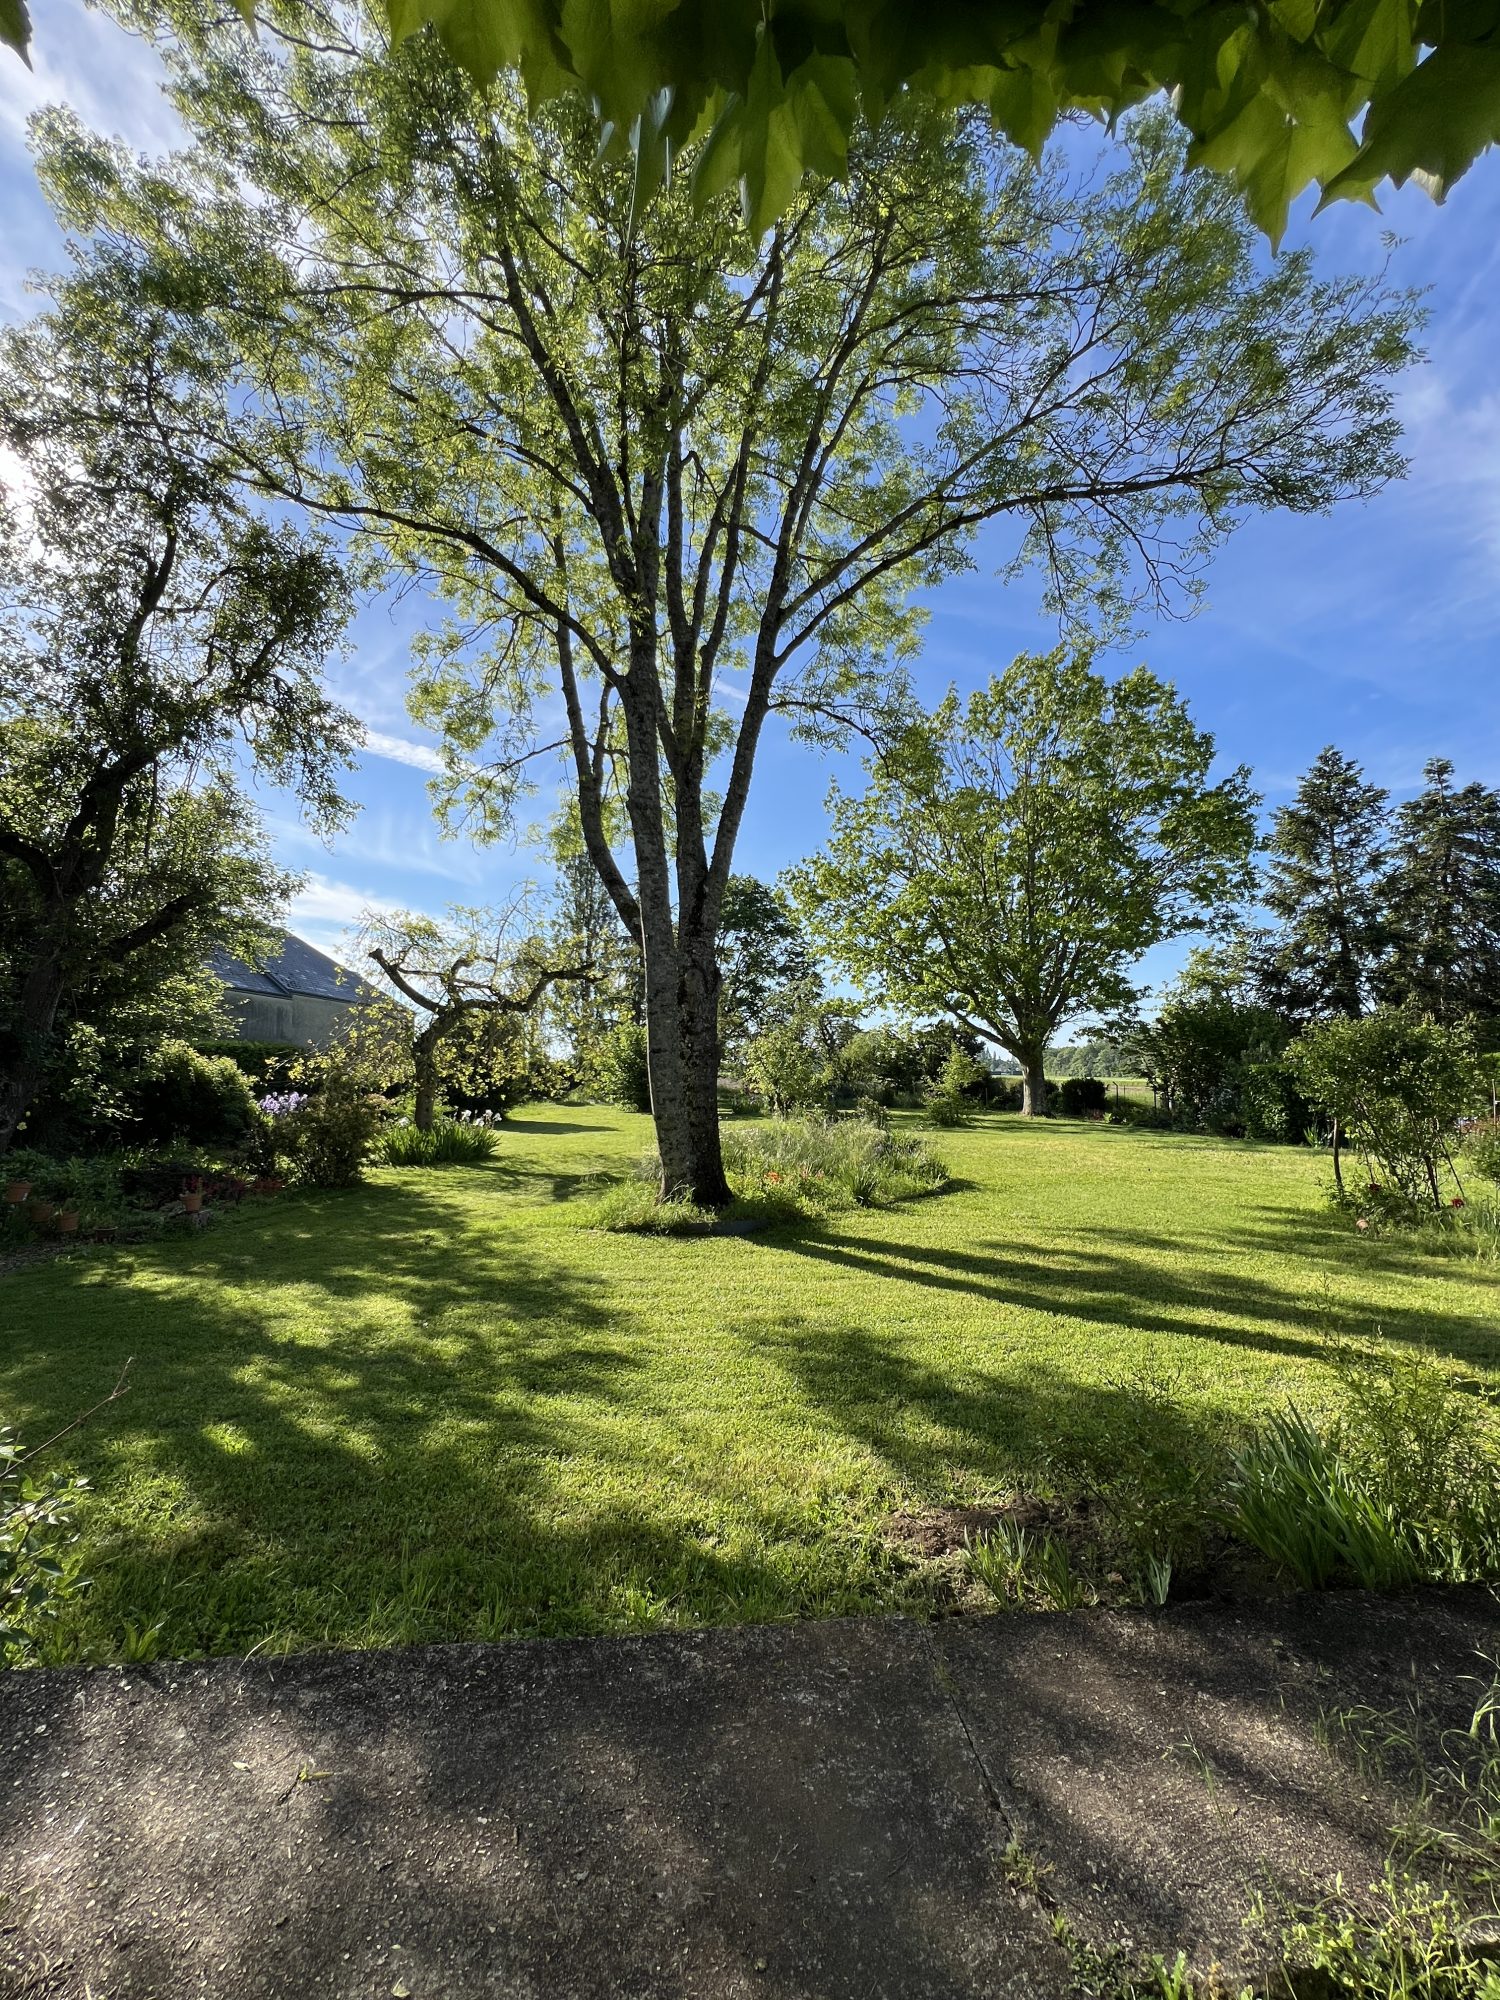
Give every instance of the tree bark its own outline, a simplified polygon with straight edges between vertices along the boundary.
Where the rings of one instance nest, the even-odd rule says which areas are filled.
[[[438,1045],[442,1038],[442,1027],[439,1021],[433,1020],[413,1038],[412,1049],[414,1076],[414,1106],[413,1121],[417,1129],[426,1133],[434,1128],[439,1091],[439,1082],[437,1065]]]
[[[0,1154],[8,1151],[41,1083],[66,980],[62,961],[48,955],[35,961],[22,982],[16,1012],[18,1033],[16,1050],[0,1080]]]
[[[437,1087],[435,1079],[429,1071],[418,1074],[414,1095],[414,1124],[419,1131],[428,1132],[433,1129],[436,1113]]]
[[[1022,1059],[1023,1081],[1022,1116],[1045,1117],[1047,1110],[1047,1085],[1044,1068],[1045,1050],[1028,1052]]]
[[[731,1201],[732,1195],[723,1166],[718,1103],[718,1003],[720,980],[713,940],[701,936],[690,944],[680,983],[684,1081],[687,1106],[687,1126],[692,1158],[692,1198],[699,1207],[722,1208]]]

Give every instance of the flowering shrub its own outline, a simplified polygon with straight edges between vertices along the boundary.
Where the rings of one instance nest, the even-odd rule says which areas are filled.
[[[266,1117],[273,1119],[281,1119],[292,1115],[298,1111],[309,1101],[308,1094],[292,1090],[262,1096],[257,1102],[259,1111]]]

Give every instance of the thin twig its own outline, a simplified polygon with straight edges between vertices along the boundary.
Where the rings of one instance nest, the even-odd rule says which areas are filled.
[[[10,1463],[9,1471],[20,1470],[86,1422],[104,1408],[128,1392],[128,1374],[134,1360],[132,1356],[127,1358],[116,1384],[109,1394],[90,1408],[82,1412],[49,1438]]]

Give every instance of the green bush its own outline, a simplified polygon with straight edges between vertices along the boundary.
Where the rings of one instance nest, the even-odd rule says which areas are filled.
[[[956,1128],[968,1125],[972,1108],[971,1092],[986,1078],[983,1068],[955,1043],[948,1052],[937,1075],[923,1092],[925,1109],[931,1122],[939,1127]]]
[[[335,1070],[324,1073],[321,1088],[296,1110],[278,1122],[278,1145],[283,1148],[297,1179],[308,1186],[337,1189],[356,1186],[363,1180],[363,1168],[386,1111],[383,1101],[363,1091],[356,1080]]]
[[[1451,1157],[1460,1119],[1489,1094],[1483,1066],[1468,1028],[1449,1028],[1388,1006],[1356,1020],[1327,1021],[1310,1026],[1288,1050],[1285,1059],[1299,1088],[1328,1120],[1336,1121],[1362,1164],[1362,1182],[1370,1194],[1390,1197],[1362,1219],[1399,1221],[1404,1212],[1437,1212],[1462,1196]],[[1358,1190],[1351,1189],[1348,1197],[1358,1205]]]
[[[206,1057],[184,1041],[170,1040],[162,1043],[148,1058],[132,1096],[131,1112],[134,1131],[146,1144],[169,1145],[175,1142],[209,1146],[234,1143],[248,1137],[255,1121],[256,1106],[245,1074],[227,1057]]]
[[[1465,1137],[1462,1150],[1463,1163],[1477,1176],[1492,1183],[1500,1183],[1500,1121],[1486,1119],[1471,1129]]]
[[[230,1039],[215,1041],[198,1040],[192,1045],[204,1056],[232,1061],[255,1087],[257,1094],[286,1090],[290,1085],[292,1070],[309,1054],[306,1046],[277,1042]]]
[[[399,1167],[434,1167],[457,1164],[481,1164],[494,1156],[498,1143],[496,1132],[482,1124],[440,1119],[427,1132],[408,1122],[402,1121],[388,1128],[380,1137],[378,1150],[387,1165]]]
[[[603,1039],[594,1058],[591,1084],[605,1101],[634,1111],[649,1112],[651,1107],[646,1030],[638,1024],[627,1021],[618,1025]]]
[[[1346,1397],[1335,1419],[1319,1428],[1294,1408],[1275,1415],[1237,1462],[1228,1511],[1232,1528],[1306,1588],[1321,1588],[1340,1581],[1382,1590],[1417,1581],[1478,1581],[1500,1576],[1500,1442],[1489,1406],[1425,1357],[1345,1355],[1336,1362]]]
[[[1100,1077],[1070,1076],[1062,1080],[1059,1091],[1059,1109],[1062,1115],[1070,1117],[1083,1117],[1104,1113],[1108,1107],[1108,1094],[1106,1085]]]

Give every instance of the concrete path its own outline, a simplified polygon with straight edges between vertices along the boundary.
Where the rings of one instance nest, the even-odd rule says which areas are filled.
[[[1361,1885],[1380,1875],[1395,1801],[1338,1763],[1318,1741],[1319,1715],[1354,1702],[1399,1709],[1418,1691],[1436,1719],[1466,1719],[1500,1632],[1491,1594],[1465,1591],[1386,1601],[1350,1594],[1291,1600],[1261,1612],[1192,1605],[1157,1616],[1000,1617],[927,1626],[879,1619],[658,1636],[0,1675],[0,1995],[57,2000],[329,1995],[344,2000],[629,1996],[1049,2000],[1072,1991],[1078,1950],[1158,1950],[1249,1967],[1241,1918],[1256,1888]],[[1059,1912],[1077,1943],[1057,1942]]]

